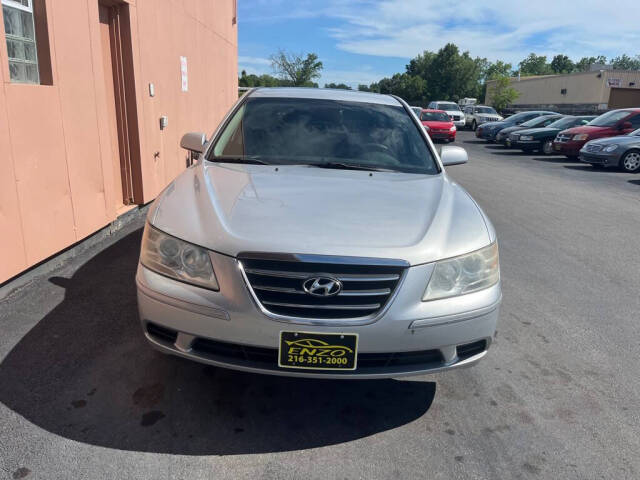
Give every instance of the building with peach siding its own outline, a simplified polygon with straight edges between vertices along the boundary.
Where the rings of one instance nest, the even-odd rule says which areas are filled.
[[[3,21],[0,30],[0,284],[99,230],[130,209],[150,201],[187,166],[187,153],[178,147],[182,133],[193,130],[211,132],[237,97],[237,29],[235,0],[1,0]]]

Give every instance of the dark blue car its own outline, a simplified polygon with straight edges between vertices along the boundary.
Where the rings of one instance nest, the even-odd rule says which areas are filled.
[[[518,113],[504,119],[504,120],[497,122],[490,122],[479,125],[476,131],[476,137],[492,142],[496,140],[496,136],[502,129],[518,125],[537,117],[547,115],[558,115],[558,112],[542,111],[527,111]]]

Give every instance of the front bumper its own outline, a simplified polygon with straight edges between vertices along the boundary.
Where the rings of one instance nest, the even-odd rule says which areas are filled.
[[[429,132],[429,136],[434,140],[439,140],[437,139],[446,140],[455,140],[456,135],[456,131],[452,132],[448,130],[443,132],[431,130]]]
[[[464,118],[460,120],[453,120],[453,122],[457,129],[458,128],[464,128],[466,124],[466,120]]]
[[[542,142],[538,140],[523,140],[519,139],[517,140],[510,140],[510,144],[511,148],[516,148],[524,150],[529,150],[541,148]]]
[[[220,286],[219,293],[168,279],[139,265],[136,278],[140,318],[146,338],[153,346],[161,351],[204,363],[245,371],[288,376],[323,378],[384,378],[435,372],[473,364],[485,355],[495,331],[501,297],[500,284],[485,290],[458,297],[428,302],[420,301],[434,265],[422,265],[408,268],[405,278],[391,304],[381,317],[369,324],[336,326],[325,320],[310,323],[288,322],[267,316],[255,303],[242,276],[237,259],[212,253],[212,258]],[[282,331],[358,333],[358,368],[354,371],[313,371],[279,368],[273,354],[277,351],[280,333]],[[429,361],[394,362],[392,357],[406,357],[405,352],[434,354],[416,356]],[[371,361],[385,354],[390,360],[382,363]],[[202,344],[209,344],[208,348],[194,348]]]
[[[476,131],[476,137],[479,138],[492,141],[496,138],[496,135],[498,131],[494,131],[489,129],[477,128]]]
[[[608,153],[606,152],[588,153],[580,150],[579,155],[579,160],[585,163],[588,163],[594,165],[601,165],[607,167],[617,167],[620,162],[620,152],[616,151]]]
[[[581,149],[586,142],[587,141],[577,141],[569,140],[571,141],[561,142],[553,141],[553,148],[554,152],[571,157],[577,157]]]

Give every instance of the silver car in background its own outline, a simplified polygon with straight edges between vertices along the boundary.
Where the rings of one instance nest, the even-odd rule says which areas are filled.
[[[583,162],[588,163],[596,167],[614,167],[630,173],[635,173],[640,172],[640,128],[628,134],[620,136],[598,139],[587,142],[579,152],[579,159]]]
[[[496,330],[501,292],[496,232],[488,218],[466,191],[446,175],[443,166],[467,162],[466,152],[458,147],[443,147],[440,156],[409,106],[398,97],[361,92],[292,88],[260,88],[249,91],[239,100],[207,143],[204,134],[186,134],[180,144],[200,158],[163,191],[149,210],[136,278],[140,318],[146,339],[159,351],[218,366],[259,373],[322,378],[379,378],[428,373],[474,364],[486,354]]]

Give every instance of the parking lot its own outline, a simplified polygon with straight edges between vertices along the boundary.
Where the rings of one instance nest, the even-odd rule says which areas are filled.
[[[448,173],[468,190],[489,215],[498,231],[504,298],[497,336],[487,357],[475,367],[437,375],[397,380],[363,381],[317,381],[253,375],[222,370],[158,354],[145,345],[137,320],[134,277],[141,233],[140,223],[130,225],[109,241],[11,294],[0,303],[0,472],[3,478],[86,479],[143,478],[346,478],[508,479],[512,478],[631,479],[640,477],[640,394],[638,321],[640,309],[638,253],[640,234],[640,175],[597,169],[560,157],[521,153],[476,139],[472,132],[461,131],[455,144],[468,148],[470,163],[448,168]]]

